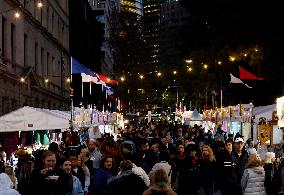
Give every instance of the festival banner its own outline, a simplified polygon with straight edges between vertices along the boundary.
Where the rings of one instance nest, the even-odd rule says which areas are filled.
[[[266,142],[270,141],[271,135],[271,127],[272,129],[271,125],[267,124],[263,124],[265,125],[259,125],[258,128],[258,133],[261,144],[266,144]]]

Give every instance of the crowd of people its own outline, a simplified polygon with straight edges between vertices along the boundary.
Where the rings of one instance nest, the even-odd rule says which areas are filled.
[[[156,194],[175,195],[265,195],[284,194],[284,165],[281,154],[269,151],[264,145],[257,144],[251,139],[245,140],[241,134],[233,135],[223,132],[220,127],[215,131],[205,132],[201,126],[189,127],[176,122],[172,123],[165,121],[155,123],[140,122],[131,125],[120,131],[120,135],[116,141],[110,134],[106,134],[101,138],[94,140],[89,140],[85,143],[63,140],[60,145],[54,142],[49,145],[48,150],[37,150],[31,154],[20,148],[16,153],[18,161],[15,171],[10,165],[1,146],[0,151],[1,172],[0,177],[0,194],[10,191],[10,194],[33,195],[112,195],[116,194],[133,195],[152,195]]]

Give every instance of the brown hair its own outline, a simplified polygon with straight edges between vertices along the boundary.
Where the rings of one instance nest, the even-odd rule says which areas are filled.
[[[41,159],[45,160],[48,156],[51,156],[55,155],[56,157],[56,154],[54,152],[50,151],[45,151],[43,154],[43,158]]]
[[[262,162],[259,156],[257,155],[259,154],[250,154],[248,158],[248,168],[259,167],[257,166],[262,166]]]
[[[131,170],[133,167],[133,165],[131,161],[129,160],[123,160],[125,161],[121,161],[120,164],[120,168],[122,172],[129,170]]]
[[[101,159],[101,167],[104,167],[104,164],[108,158],[111,158],[113,161],[113,159],[112,155],[108,154],[104,154]]]

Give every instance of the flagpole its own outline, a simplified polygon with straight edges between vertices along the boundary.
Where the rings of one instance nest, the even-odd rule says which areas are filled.
[[[222,86],[221,87],[221,92],[220,90],[221,96],[221,101],[220,99],[221,105],[221,109],[223,106],[223,99],[222,101],[223,97],[223,93]]]
[[[73,97],[71,97],[71,131],[73,131]],[[71,63],[70,78],[71,82],[70,82],[72,85],[72,81],[73,77],[72,79],[73,70],[72,72],[73,66],[73,60],[71,56]],[[72,91],[72,87],[73,87],[71,84],[71,89]]]

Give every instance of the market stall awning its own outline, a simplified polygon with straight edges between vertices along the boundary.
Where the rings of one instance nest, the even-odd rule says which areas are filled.
[[[65,112],[56,110],[50,110],[46,109],[36,108],[25,106],[0,117],[0,132],[5,132],[24,131],[43,130],[62,129],[66,129],[70,127],[69,121],[71,118],[71,113],[69,114]]]

